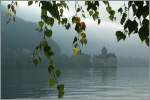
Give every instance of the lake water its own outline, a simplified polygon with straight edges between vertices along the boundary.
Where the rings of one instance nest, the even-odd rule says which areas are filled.
[[[144,66],[138,67],[120,66],[116,68],[100,68],[96,69],[92,68],[88,69],[79,69],[74,70],[70,68],[62,72],[62,79],[60,79],[60,82],[65,84],[65,91],[64,100],[149,100],[149,73],[148,75],[149,68],[147,67],[142,67]],[[48,79],[47,69],[36,68],[34,69],[22,69],[24,70],[18,69],[20,70],[13,69],[5,70],[2,74],[2,79],[6,78],[5,79],[2,83],[2,97],[5,98],[37,98],[57,100],[57,92],[56,88],[50,88],[47,81]]]

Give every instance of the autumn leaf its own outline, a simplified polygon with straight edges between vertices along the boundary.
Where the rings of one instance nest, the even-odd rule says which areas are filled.
[[[78,55],[79,49],[77,48],[73,48],[73,52],[74,56]]]
[[[84,22],[81,22],[80,25],[81,29],[85,30],[86,26]]]
[[[76,23],[80,23],[81,20],[80,17],[76,16],[75,19]]]

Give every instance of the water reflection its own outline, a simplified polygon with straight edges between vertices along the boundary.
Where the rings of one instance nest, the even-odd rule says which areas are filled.
[[[108,97],[115,98],[122,98],[126,97],[133,98],[137,98],[137,96],[143,98],[148,98],[149,93],[147,88],[148,86],[148,77],[147,67],[140,68],[132,67],[110,67],[88,68],[82,67],[79,69],[75,69],[77,70],[71,68],[62,70],[62,77],[59,81],[65,84],[65,93],[64,100],[76,100],[74,99],[82,100],[86,100],[90,98],[89,100],[99,98],[104,98]],[[40,67],[36,68],[32,67],[33,68],[19,69],[20,70],[14,69],[8,69],[3,72],[5,72],[5,76],[3,75],[4,82],[2,82],[2,94],[3,98],[40,98],[57,99],[57,90],[54,88],[50,88],[48,85],[48,81],[47,83],[48,77],[47,68]],[[139,79],[136,78],[139,77]],[[129,100],[131,99],[126,99]]]
[[[48,93],[48,84],[47,79],[48,81],[48,76],[47,69],[36,68],[32,67],[34,68],[18,69],[14,68],[10,69],[3,69],[2,76],[2,98],[26,98],[30,97],[28,98],[35,97],[41,97],[43,95],[47,95]],[[46,88],[46,90],[43,90],[43,88]]]
[[[47,80],[48,80],[48,75],[47,70],[46,68],[42,68],[38,67],[40,68],[35,68],[17,69],[3,69],[4,75],[2,75],[3,77],[1,78],[5,81],[2,82],[2,96],[5,98],[27,98],[34,97],[34,98],[38,97],[42,97],[46,96],[50,94],[52,97],[52,95],[56,95],[57,97],[57,92],[54,90],[52,91],[53,88],[49,88]],[[65,84],[65,88],[66,94],[73,93],[78,94],[82,92],[91,92],[91,90],[89,89],[96,88],[96,86],[103,86],[110,85],[109,83],[115,82],[116,78],[116,74],[117,68],[113,68],[115,67],[111,68],[101,68],[97,69],[93,68],[85,69],[83,68],[75,70],[68,69],[68,70],[63,71],[63,73],[61,81]],[[102,90],[105,91],[105,89]]]
[[[87,93],[85,92],[91,92],[92,94],[93,90],[95,92],[101,91],[105,91],[108,89],[104,87],[107,86],[111,86],[115,85],[116,78],[117,72],[117,67],[112,67],[106,68],[102,67],[104,68],[91,68],[87,69],[73,70],[74,71],[69,70],[65,72],[64,73],[63,79],[65,82],[67,94],[69,94],[69,96],[71,92],[71,95],[75,94],[80,94],[77,92],[83,92]],[[74,91],[76,92],[73,92]]]

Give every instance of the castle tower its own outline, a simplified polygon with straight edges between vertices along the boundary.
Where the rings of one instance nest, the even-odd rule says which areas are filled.
[[[101,51],[102,56],[103,55],[107,55],[107,50],[104,46]]]

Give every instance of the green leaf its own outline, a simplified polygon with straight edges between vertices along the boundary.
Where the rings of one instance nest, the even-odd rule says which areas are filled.
[[[85,1],[85,5],[89,5],[87,4],[91,1]]]
[[[94,11],[95,11],[96,13],[97,9],[96,5],[92,4],[92,6],[91,6]]]
[[[149,41],[150,43],[149,38],[146,38],[145,42],[147,45],[148,47],[149,45]]]
[[[36,66],[37,65],[41,63],[41,58],[39,57],[35,57],[33,58],[33,62]]]
[[[68,30],[70,27],[70,23],[67,23],[65,26],[66,29]]]
[[[74,15],[72,18],[72,23],[75,23],[76,21],[76,19]]]
[[[149,6],[149,1],[146,1],[146,5]]]
[[[103,2],[106,6],[107,5],[109,4],[108,0],[104,0]]]
[[[98,19],[98,24],[100,24],[101,20],[102,19]]]
[[[129,19],[125,22],[124,27],[125,30],[127,28],[131,25],[128,25],[132,23],[133,22]]]
[[[57,81],[53,79],[49,79],[51,80],[48,80],[49,85],[51,86],[55,86],[57,82]]]
[[[134,1],[134,3],[137,7],[138,5],[138,8],[142,7],[144,3],[143,1]]]
[[[95,3],[93,3],[97,6],[99,6],[99,1],[95,1]]]
[[[116,32],[117,40],[120,41],[121,39],[125,40],[126,36],[126,35],[122,33],[124,32],[119,31]]]
[[[46,21],[47,16],[46,18],[47,14],[47,10],[45,9],[41,9],[41,15],[43,19],[44,17]]]
[[[128,4],[129,9],[130,8],[133,2],[134,1],[129,1]]]
[[[49,47],[45,47],[44,50],[44,54],[46,58],[47,58],[50,63],[51,63],[52,59],[51,58],[52,54],[53,56],[54,54]]]
[[[51,56],[55,54],[53,53],[51,48],[48,44],[47,41],[43,41],[41,44],[44,52],[45,57],[49,60],[47,61],[51,61]]]
[[[109,18],[112,22],[114,18],[114,16],[110,15]]]
[[[60,9],[61,16],[63,13],[63,9]]]
[[[141,40],[142,41],[143,41],[147,39],[149,35],[149,27],[146,27],[142,26],[139,30],[139,36]]]
[[[64,91],[64,84],[60,84],[58,85],[57,86],[57,90],[59,90],[59,92]]]
[[[132,26],[133,30],[136,34],[138,31],[138,24],[135,19],[134,21],[133,19]]]
[[[140,19],[141,16],[143,12],[143,8],[140,7],[140,9],[139,7],[136,13],[136,16]]]
[[[28,6],[32,5],[33,3],[34,2],[30,0],[29,2],[28,0]]]
[[[62,84],[58,85],[57,86],[58,94],[58,98],[63,98],[64,94],[64,85]]]
[[[82,14],[82,17],[85,18],[86,18],[85,14]]]
[[[80,26],[80,23],[77,23],[75,27],[75,29],[79,34],[81,30]]]
[[[144,6],[142,10],[142,15],[145,19],[149,14],[149,6]]]
[[[54,66],[53,65],[49,65],[48,68],[48,72],[50,73],[54,70]]]
[[[43,48],[48,47],[49,47],[47,42],[48,41],[45,40],[41,41],[41,45]],[[51,49],[51,48],[50,47],[50,49]]]
[[[54,18],[50,17],[48,17],[47,20],[47,24],[53,26],[54,22]]]
[[[12,12],[15,12],[15,8],[13,4],[11,7]]]
[[[106,9],[108,13],[113,9],[109,6],[107,6]]]
[[[64,94],[64,91],[60,91],[62,92],[58,92],[58,98],[63,98]]]
[[[67,24],[68,19],[66,18],[62,18],[62,24]]]
[[[41,29],[43,27],[44,23],[43,21],[39,21],[38,24],[40,27]]]
[[[124,29],[127,29],[128,27],[129,33],[128,32],[129,36],[133,31],[136,33],[138,32],[138,22],[137,24],[136,20],[131,21],[129,18],[125,23],[124,25]]]
[[[136,33],[138,32],[138,22],[137,24],[136,20],[131,21],[129,18],[124,25],[124,29],[128,28],[129,32],[128,34],[130,35],[133,31]]]
[[[87,42],[87,39],[84,39],[84,43],[86,46]]]
[[[80,12],[81,9],[79,8],[78,7],[76,11],[79,12]]]
[[[120,23],[123,25],[123,24],[125,21],[127,17],[127,14],[125,13],[123,13]]]
[[[97,10],[92,16],[95,21],[98,17],[99,13]]]
[[[110,15],[114,16],[115,15],[115,11],[113,10],[112,10],[108,13],[110,13]]]
[[[11,6],[9,3],[7,7],[9,10]]]
[[[83,32],[82,31],[81,36],[84,38],[86,38],[86,34]]]
[[[42,49],[41,44],[41,43],[34,48],[37,50],[41,50]]]
[[[82,45],[85,44],[86,46],[87,42],[86,35],[85,34],[81,36],[83,37],[80,39],[80,41]]]
[[[75,35],[73,42],[73,45],[76,41],[77,43],[77,37]]]
[[[134,4],[132,5],[133,15],[136,15],[137,11],[136,5]]]
[[[80,42],[82,45],[83,47],[84,42],[84,38],[82,38],[81,37]]]
[[[144,26],[148,27],[149,25],[149,20],[147,19],[143,19],[142,24]]]
[[[15,5],[17,6],[18,5],[16,0]]]
[[[52,30],[46,29],[44,32],[44,33],[47,37],[51,37],[52,35]]]
[[[122,14],[123,11],[122,7],[118,9],[118,12]]]
[[[93,4],[89,1],[88,2],[87,11],[88,11],[92,8]]]
[[[57,69],[55,72],[56,72],[56,76],[59,77],[60,77],[61,73],[61,71]]]
[[[90,10],[89,13],[90,16],[93,15],[93,10]]]
[[[74,48],[78,48],[78,43],[75,43],[74,46]]]

